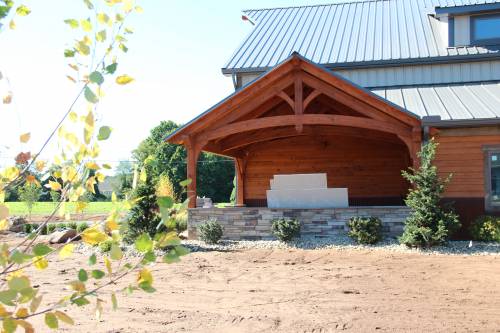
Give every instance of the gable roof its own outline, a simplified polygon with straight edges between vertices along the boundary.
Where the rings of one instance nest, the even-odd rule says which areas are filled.
[[[437,7],[477,5],[488,3],[500,3],[500,0],[363,0],[323,5],[245,10],[244,14],[257,24],[221,70],[226,74],[241,71],[265,71],[286,59],[292,52],[297,52],[313,62],[333,67],[367,66],[445,61],[486,58],[500,56],[500,46],[447,47],[447,41],[443,41],[436,31],[438,22],[431,16]]]
[[[185,143],[189,136],[195,136],[209,128],[220,128],[220,122],[227,122],[229,117],[235,117],[233,121],[242,116],[241,111],[245,108],[245,104],[251,105],[256,108],[278,94],[282,90],[294,82],[284,80],[298,70],[327,83],[339,91],[349,91],[347,99],[361,101],[365,108],[371,108],[410,126],[420,125],[421,121],[419,116],[397,105],[325,68],[320,65],[314,63],[295,52],[275,67],[241,89],[236,91],[212,107],[167,136],[164,140],[174,143]]]

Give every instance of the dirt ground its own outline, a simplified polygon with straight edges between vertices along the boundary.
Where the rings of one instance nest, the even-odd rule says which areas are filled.
[[[94,318],[92,305],[84,309],[72,307],[67,312],[78,320],[75,327],[63,325],[60,331],[71,332],[332,332],[340,331],[361,332],[500,332],[500,256],[464,256],[411,254],[372,250],[266,250],[262,249],[231,252],[207,252],[193,253],[183,258],[182,262],[172,265],[156,264],[154,271],[156,293],[148,294],[141,292],[119,297],[119,309],[112,313],[108,295],[100,295],[106,300],[104,317],[99,323]],[[79,253],[71,260],[57,261],[40,275],[40,285],[46,294],[45,301],[55,301],[62,295],[60,291],[68,281],[75,279],[77,263],[83,266],[87,258]]]

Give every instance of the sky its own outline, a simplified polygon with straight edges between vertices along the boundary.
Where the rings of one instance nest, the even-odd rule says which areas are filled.
[[[117,161],[130,159],[132,150],[146,137],[151,129],[163,120],[172,120],[181,124],[192,119],[234,91],[231,78],[222,75],[221,68],[252,28],[250,22],[241,20],[241,11],[246,9],[304,5],[336,2],[317,0],[312,3],[307,1],[279,0],[268,1],[258,0],[143,0],[137,2],[144,8],[144,12],[133,17],[128,24],[134,28],[134,33],[127,44],[129,52],[119,60],[118,74],[128,74],[136,80],[127,86],[110,85],[99,108],[100,124],[112,126],[113,130],[110,140],[102,144],[99,160],[116,165]],[[11,157],[20,151],[37,151],[53,129],[57,121],[65,112],[77,93],[77,87],[65,77],[71,72],[63,56],[63,49],[72,42],[74,34],[62,21],[67,18],[80,17],[86,9],[81,0],[23,0],[32,11],[30,15],[16,20],[17,30],[2,29],[0,35],[0,70],[11,85],[6,86],[6,80],[0,81],[0,94],[4,95],[7,89],[12,89],[14,97],[11,105],[0,104],[0,166],[12,162]],[[31,132],[31,139],[28,144],[19,144],[19,134]],[[56,151],[56,144],[52,142],[44,155],[48,157]]]

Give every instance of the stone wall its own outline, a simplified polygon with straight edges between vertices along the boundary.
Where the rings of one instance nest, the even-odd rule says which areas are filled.
[[[372,206],[368,207],[358,207],[327,209],[280,209],[241,207],[217,208],[196,208],[188,210],[188,231],[190,240],[197,238],[197,227],[209,219],[214,217],[224,228],[224,239],[238,240],[242,239],[249,240],[272,239],[271,228],[271,220],[278,218],[296,218],[302,223],[302,236],[325,237],[348,232],[347,221],[354,216],[372,216],[379,217],[382,221],[384,234],[390,236],[396,236],[402,233],[405,219],[410,211],[407,207],[395,206]]]

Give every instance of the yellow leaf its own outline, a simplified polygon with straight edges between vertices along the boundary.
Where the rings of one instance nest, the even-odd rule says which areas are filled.
[[[16,323],[23,328],[25,333],[34,333],[35,331],[31,323],[30,323],[25,320],[16,320]]]
[[[95,176],[94,178],[93,176],[88,178],[85,185],[87,190],[92,193],[95,194],[95,184],[96,186]]]
[[[91,161],[92,162],[88,162],[85,164],[86,168],[94,170],[96,170],[100,169],[99,164],[98,166],[95,162]]]
[[[66,244],[66,245],[62,247],[59,253],[59,257],[62,259],[65,259],[71,256],[73,252],[74,248],[74,245],[72,244]]]
[[[93,226],[89,228],[88,228],[81,234],[82,240],[86,243],[91,245],[95,245],[100,243],[110,238],[104,233],[104,232],[100,230],[98,226]]]
[[[95,316],[97,321],[100,321],[102,317],[103,310],[102,301],[98,299],[96,301]]]
[[[14,20],[11,20],[9,24],[9,28],[12,30],[16,29],[16,24]]]
[[[135,80],[131,77],[125,74],[125,75],[118,76],[116,79],[116,83],[121,85],[125,85]]]
[[[68,284],[71,289],[75,291],[80,292],[82,293],[86,291],[85,285],[83,282],[75,280],[76,281],[72,281]]]
[[[42,160],[37,160],[35,163],[36,170],[38,171],[42,171],[44,169],[46,162]]]
[[[12,101],[12,92],[10,92],[5,96],[3,98],[3,104],[10,104]]]
[[[150,285],[154,284],[153,283],[153,277],[151,273],[147,268],[143,268],[139,273],[138,278],[138,283],[146,282],[147,283]]]
[[[68,64],[69,67],[76,71],[79,71],[79,67],[77,65],[73,64]],[[72,113],[74,113],[73,111]]]
[[[20,142],[23,143],[27,143],[30,139],[31,135],[28,131],[28,133],[25,133],[20,136]]]
[[[7,230],[9,228],[9,224],[7,219],[3,219],[1,220],[0,221],[0,231]]]
[[[143,13],[143,11],[144,11],[142,7],[138,6],[136,6],[135,9],[136,12],[139,13]]]
[[[105,265],[109,275],[113,274],[112,273],[112,269],[111,262],[108,257],[104,257],[104,259]]]
[[[98,182],[100,183],[104,182],[106,176],[103,174],[99,172],[96,172],[95,176]]]
[[[88,203],[84,202],[77,202],[76,205],[76,212],[79,213],[83,212],[83,210],[87,207]]]
[[[145,168],[143,167],[141,170],[139,178],[141,182],[146,182],[147,178],[147,173]]]
[[[13,181],[15,179],[19,176],[19,171],[17,167],[12,166],[7,168],[6,168],[3,173],[3,176],[9,180],[9,181]]]
[[[40,256],[37,256],[32,259],[35,268],[36,268],[39,270],[43,270],[47,268],[48,266],[48,262],[45,258]]]
[[[74,83],[77,83],[77,81],[72,77],[68,75],[66,75],[67,78]]]
[[[105,13],[98,13],[97,15],[97,19],[99,23],[104,24],[106,24],[109,20],[109,16]]]
[[[23,307],[21,308],[19,308],[16,312],[16,317],[20,318],[24,318],[24,317],[28,316],[28,309]]]
[[[52,181],[50,179],[48,184],[45,184],[45,187],[49,188],[53,191],[60,191],[61,189],[61,184],[58,182]]]
[[[32,300],[30,304],[30,312],[32,313],[36,312],[36,311],[41,303],[43,296],[42,294],[41,296],[35,297]]]
[[[62,178],[63,182],[74,182],[76,179],[77,174],[77,170],[73,167],[71,166],[69,166],[64,168],[61,175],[61,180]]]
[[[117,222],[113,219],[110,219],[106,221],[106,225],[105,225],[107,230],[111,231],[118,230],[119,228],[119,226]]]
[[[81,20],[80,23],[81,26],[84,31],[89,32],[92,30],[92,25],[90,21],[91,20],[86,19],[85,20]]]
[[[60,311],[54,311],[54,313],[59,320],[65,323],[70,325],[74,325],[74,320],[65,313]]]
[[[117,202],[117,197],[115,192],[113,190],[111,197],[112,202],[115,203]]]
[[[135,0],[124,0],[123,5],[123,10],[127,13],[128,13],[133,10]]]

